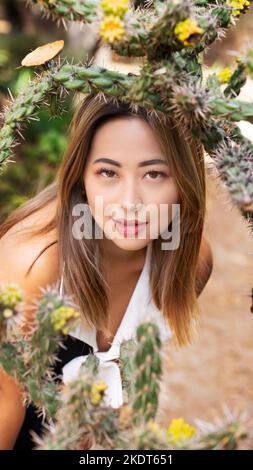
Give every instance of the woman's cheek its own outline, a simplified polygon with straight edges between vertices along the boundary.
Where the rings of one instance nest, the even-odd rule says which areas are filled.
[[[176,206],[173,207],[173,204],[178,204],[179,199],[179,195],[176,184],[172,183],[162,191],[158,192],[156,190],[156,195],[148,202],[150,209],[149,213],[150,219],[150,238],[152,239],[157,238],[160,234],[166,230],[171,221],[175,214]]]
[[[107,233],[109,228],[108,223],[110,224],[111,218],[112,220],[113,215],[111,207],[113,207],[110,199],[106,198],[103,194],[98,194],[95,192],[95,188],[94,187],[94,191],[90,198],[88,198],[88,202],[92,215],[96,222],[103,231],[107,226]]]

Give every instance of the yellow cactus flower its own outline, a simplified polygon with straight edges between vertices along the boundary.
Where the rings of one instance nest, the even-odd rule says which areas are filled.
[[[220,82],[223,83],[227,83],[230,79],[232,75],[233,72],[232,71],[229,67],[224,67],[220,72],[219,71],[217,75],[218,77]]]
[[[96,406],[102,400],[104,393],[105,389],[107,388],[107,384],[103,381],[102,380],[93,383],[91,389],[91,403]]]
[[[8,308],[4,309],[3,313],[3,317],[7,319],[12,317],[13,315],[13,310],[12,310]]]
[[[111,14],[122,17],[124,16],[129,7],[128,0],[102,0],[100,4],[103,10],[106,14]]]
[[[169,440],[172,445],[175,444],[180,443],[186,440],[191,438],[196,432],[196,429],[185,422],[182,418],[177,418],[179,419],[172,419],[172,420],[169,427],[168,426],[167,432],[169,436]]]
[[[79,312],[75,311],[73,307],[60,306],[52,312],[51,319],[52,324],[55,331],[60,331],[65,335],[67,335],[75,322],[75,320],[79,318]]]
[[[106,382],[105,382],[101,380],[101,381],[94,382],[92,385],[92,392],[99,391],[99,392],[104,391],[107,387],[107,386]]]
[[[190,45],[191,44],[187,41],[191,36],[200,34],[204,31],[199,27],[196,22],[189,18],[185,20],[178,22],[175,28],[174,27],[174,31],[179,40],[186,46]]]
[[[96,394],[92,394],[91,397],[91,404],[95,406],[98,405],[102,398],[102,397],[103,396],[98,393],[94,393]]]
[[[100,34],[102,38],[111,43],[121,38],[124,33],[124,24],[120,17],[112,15],[107,15],[109,16],[105,16],[99,27]]]
[[[232,8],[232,13],[231,11],[232,16],[238,16],[250,6],[250,1],[248,0],[227,0],[227,4]]]
[[[12,308],[14,308],[17,304],[19,302],[22,300],[22,291],[19,286],[18,284],[13,283],[1,286],[0,287],[0,304],[2,304],[7,307]]]

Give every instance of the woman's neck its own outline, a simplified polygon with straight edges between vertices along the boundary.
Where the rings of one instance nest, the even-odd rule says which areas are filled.
[[[100,246],[102,259],[105,264],[109,263],[113,263],[113,265],[118,264],[132,264],[143,266],[143,260],[145,260],[147,247],[142,248],[137,250],[125,250],[117,246],[114,242],[107,238],[103,238],[105,239],[100,240]]]

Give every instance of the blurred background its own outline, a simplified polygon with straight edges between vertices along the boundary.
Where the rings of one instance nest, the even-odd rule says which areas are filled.
[[[220,181],[210,159],[206,155],[207,193],[207,216],[205,232],[213,250],[214,266],[212,275],[199,299],[202,314],[197,338],[193,344],[177,351],[169,344],[165,346],[163,358],[164,364],[164,374],[162,384],[162,398],[160,406],[160,418],[165,426],[171,418],[180,416],[192,423],[195,418],[210,419],[221,414],[223,403],[238,412],[245,412],[246,419],[253,424],[253,315],[250,310],[253,266],[253,245],[252,234],[237,210],[232,205],[227,191]],[[39,6],[27,7],[24,0],[0,0],[0,112],[10,99],[8,89],[14,97],[25,87],[29,79],[33,77],[33,70],[20,66],[23,57],[38,46],[64,38],[65,47],[61,54],[74,62],[83,61],[87,56],[87,51],[94,56],[96,63],[121,71],[137,71],[139,64],[117,56],[107,47],[99,48],[91,28],[77,23],[65,26],[42,16]],[[67,143],[67,131],[76,103],[81,97],[69,95],[62,114],[53,118],[45,108],[39,112],[40,121],[33,121],[24,132],[25,142],[16,147],[15,162],[8,164],[0,180],[0,222],[10,212],[46,186],[53,180],[58,166],[62,159]],[[235,66],[235,56],[244,53],[253,41],[253,8],[246,15],[242,15],[236,26],[227,33],[226,37],[209,48],[203,59],[207,67]],[[253,101],[253,83],[248,79],[240,97]],[[253,140],[252,126],[242,122],[241,128],[247,136]],[[246,447],[252,444],[244,443]]]

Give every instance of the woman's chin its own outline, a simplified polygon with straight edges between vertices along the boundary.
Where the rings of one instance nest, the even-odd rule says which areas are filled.
[[[119,248],[125,250],[129,250],[131,251],[138,250],[145,247],[150,241],[147,237],[145,238],[136,238],[129,236],[125,237],[121,236],[110,236],[105,234],[105,238],[110,239],[112,243],[113,243]]]
[[[134,251],[146,247],[149,241],[145,240],[113,240],[114,243],[120,248],[125,250]]]

